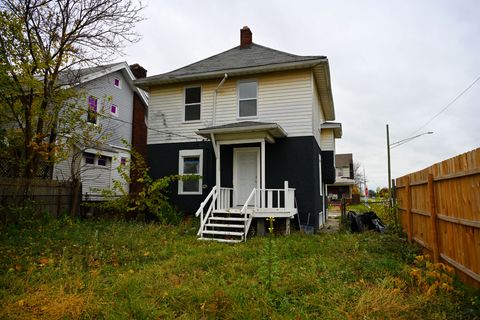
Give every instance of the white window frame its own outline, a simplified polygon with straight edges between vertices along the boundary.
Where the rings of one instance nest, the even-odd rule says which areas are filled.
[[[178,186],[178,195],[201,195],[203,192],[202,186],[203,184],[203,149],[193,149],[191,150],[179,150],[179,156],[178,169],[179,175],[184,175],[183,170],[184,158],[189,157],[199,157],[199,170],[198,174],[200,177],[198,181],[199,187],[199,191],[193,191],[195,192],[187,191],[183,191],[183,181],[179,179]]]
[[[258,96],[258,81],[255,79],[247,79],[243,80],[239,80],[237,83],[237,119],[253,119],[258,118],[259,109]],[[253,98],[245,99],[240,99],[240,90],[239,88],[241,83],[249,83],[251,82],[255,82],[256,84],[256,95],[255,99],[257,103],[256,106],[256,115],[254,116],[240,116],[240,101],[253,100]]]
[[[98,107],[99,100],[96,96],[92,95],[88,95],[87,98],[87,119],[86,119],[88,124],[97,126],[99,122],[99,118],[98,120],[99,114],[99,105]],[[91,110],[89,101],[90,97],[96,100],[96,110],[94,111],[95,115],[95,122],[91,122],[88,118],[89,116],[88,112]]]
[[[201,85],[191,85],[184,87],[183,94],[183,115],[182,122],[185,123],[196,123],[201,122],[202,116],[202,97],[203,89]],[[186,109],[187,105],[198,105],[196,104],[200,104],[200,114],[199,119],[191,120],[187,120],[185,119],[186,115]],[[186,101],[186,93],[187,89],[191,89],[192,88],[200,88],[200,102],[198,103],[193,103],[187,104]]]
[[[114,78],[113,82],[113,86],[116,88],[121,89],[122,86],[122,82],[120,78]],[[118,80],[118,86],[115,84],[115,80]]]
[[[112,104],[114,103],[110,104],[110,114],[116,117],[120,116],[119,115],[119,106],[116,104]],[[112,110],[111,111],[112,106],[115,106],[116,110],[115,114]]]

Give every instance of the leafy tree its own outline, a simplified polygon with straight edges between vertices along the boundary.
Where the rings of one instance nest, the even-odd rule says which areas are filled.
[[[142,4],[129,0],[1,0],[0,5],[0,126],[4,131],[0,156],[11,160],[16,176],[30,178],[38,176],[48,177],[51,173],[51,166],[65,155],[58,151],[68,148],[67,142],[76,140],[70,138],[86,120],[84,106],[81,113],[75,101],[79,94],[75,88],[80,78],[80,68],[110,62],[118,56],[126,44],[138,41],[139,37],[134,31],[134,25],[142,19],[140,15]],[[88,136],[94,139],[99,133],[94,130]],[[47,170],[40,172],[42,162],[47,164]]]

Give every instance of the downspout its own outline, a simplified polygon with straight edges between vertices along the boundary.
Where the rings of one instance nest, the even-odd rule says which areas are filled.
[[[212,126],[215,126],[216,122],[216,110],[217,94],[219,89],[224,83],[227,79],[229,74],[225,73],[223,78],[214,91],[213,103],[212,118]]]
[[[216,185],[218,190],[219,190],[221,186],[220,171],[220,152],[219,147],[216,143],[215,137],[213,133],[211,133],[210,136],[215,155],[216,159]],[[216,120],[216,110],[217,94],[219,89],[224,83],[228,77],[228,73],[225,73],[224,77],[218,85],[214,91],[213,103],[212,114],[212,126],[215,126]]]

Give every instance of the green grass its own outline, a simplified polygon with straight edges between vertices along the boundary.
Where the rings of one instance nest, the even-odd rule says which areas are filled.
[[[459,287],[453,292],[428,295],[415,285],[409,275],[410,266],[418,251],[393,235],[381,235],[373,233],[353,234],[344,233],[311,235],[295,233],[287,237],[257,238],[235,245],[198,241],[195,236],[196,228],[188,223],[178,227],[132,222],[93,221],[73,222],[67,219],[22,228],[0,227],[0,266],[3,271],[0,277],[0,318],[11,319],[43,318],[48,319],[92,318],[125,319],[257,319],[261,318],[310,319],[473,319],[478,311],[479,297]],[[275,276],[268,279],[266,264],[272,257],[276,262]]]

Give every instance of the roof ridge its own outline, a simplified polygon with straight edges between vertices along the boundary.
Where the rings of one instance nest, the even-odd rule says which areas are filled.
[[[193,66],[198,65],[209,60],[215,59],[217,57],[227,54],[236,50],[249,50],[256,47],[264,49],[274,53],[277,53],[291,58],[304,60],[323,59],[327,56],[306,56],[296,55],[288,52],[282,51],[261,45],[252,42],[252,45],[248,48],[240,48],[240,46],[237,46],[216,54],[200,60],[179,68],[163,73],[151,76],[152,78],[172,75],[182,70],[185,70]],[[272,64],[285,63],[283,62],[266,62],[264,63],[257,64],[257,66],[267,65]],[[224,68],[220,68],[218,71],[222,70]],[[248,67],[246,66],[240,67],[241,68]]]
[[[269,47],[263,45],[257,44],[252,42],[252,44],[256,45],[256,46],[271,50],[272,51],[278,52],[284,54],[294,57],[305,58],[326,58],[326,56],[310,56],[298,55],[283,51]]]

